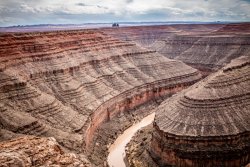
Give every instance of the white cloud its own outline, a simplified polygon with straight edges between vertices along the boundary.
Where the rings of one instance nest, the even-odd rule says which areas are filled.
[[[105,21],[119,20],[126,21],[153,21],[151,20],[160,21],[176,20],[199,21],[213,21],[217,20],[232,21],[236,20],[239,21],[250,21],[250,2],[245,0],[177,0],[38,0],[34,1],[30,0],[10,0],[6,1],[0,1],[0,11],[2,20],[18,20],[23,21],[25,16],[29,18],[30,24],[38,22],[42,23],[46,23],[50,20],[53,20],[54,22],[67,19],[73,23],[82,21],[82,18],[85,18],[84,22],[88,22],[88,17],[93,16],[90,22],[102,20]]]

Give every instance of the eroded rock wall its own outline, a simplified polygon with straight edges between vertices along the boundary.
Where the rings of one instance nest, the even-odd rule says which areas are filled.
[[[238,24],[216,24],[202,25],[198,24],[184,25],[149,26],[132,28],[129,27],[110,30],[106,29],[104,32],[123,40],[134,41],[139,45],[156,51],[162,54],[168,58],[180,60],[195,68],[200,70],[203,74],[205,76],[219,69],[228,63],[233,59],[242,56],[249,55],[250,35],[249,27],[250,27],[249,23],[240,23]]]
[[[162,166],[166,165],[183,166],[242,166],[247,165],[250,161],[250,142],[249,138],[250,126],[249,122],[250,114],[250,82],[249,78],[250,62],[249,56],[245,56],[237,59],[222,69],[173,97],[165,101],[158,107],[154,125],[154,130],[151,145],[151,156]]]
[[[170,60],[152,50],[142,48],[133,43],[124,42],[109,36],[98,30],[79,30],[75,31],[66,31],[35,33],[6,33],[0,34],[0,115],[1,140],[6,140],[21,135],[29,135],[49,137],[54,137],[60,145],[69,150],[79,153],[84,153],[91,144],[93,138],[96,130],[106,121],[115,118],[117,114],[162,96],[174,93],[198,81],[201,77],[198,71],[190,67],[179,61]]]
[[[158,51],[165,55],[169,55],[170,57],[175,59],[180,60],[202,71],[207,71],[211,70],[211,71],[219,69],[225,65],[230,62],[230,60],[234,59],[241,56],[249,55],[250,51],[249,49],[250,43],[250,36],[243,36],[211,35],[209,36],[177,36],[170,40],[166,41],[162,51]]]

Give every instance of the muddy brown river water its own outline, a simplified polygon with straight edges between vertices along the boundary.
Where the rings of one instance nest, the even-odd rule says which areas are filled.
[[[125,148],[136,132],[140,129],[152,123],[154,119],[155,115],[155,113],[153,113],[144,118],[139,122],[133,125],[124,131],[123,134],[121,134],[109,148],[109,153],[108,158],[107,160],[110,167],[126,167],[124,160],[125,154]]]

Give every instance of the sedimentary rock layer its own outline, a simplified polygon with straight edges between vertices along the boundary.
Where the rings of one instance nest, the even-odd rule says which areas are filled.
[[[170,60],[159,54],[154,51],[137,46],[133,43],[124,42],[111,37],[98,30],[80,30],[76,31],[66,31],[35,33],[6,33],[0,34],[0,139],[5,140],[20,135],[26,135],[26,134],[38,136],[55,137],[58,142],[67,149],[82,153],[84,146],[88,147],[91,144],[93,136],[96,130],[103,122],[114,118],[117,114],[147,102],[161,96],[174,93],[195,82],[201,78],[199,72],[179,61]]]
[[[131,27],[115,29],[107,29],[103,31],[109,34],[123,40],[133,41],[142,46],[156,51],[162,54],[168,58],[180,60],[203,72],[206,75],[213,71],[217,70],[222,67],[233,59],[245,55],[249,55],[250,51],[250,23],[243,23],[241,24],[220,24],[202,25],[198,24],[190,25],[175,25],[159,26],[137,27]]]
[[[250,125],[249,121],[250,117],[250,57],[240,57],[221,70],[177,95],[163,102],[158,109],[154,124],[154,131],[151,146],[152,156],[157,159],[160,165],[191,166],[240,166],[245,165],[250,162]]]

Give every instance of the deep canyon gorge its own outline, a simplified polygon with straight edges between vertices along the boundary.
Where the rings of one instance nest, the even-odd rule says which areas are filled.
[[[157,114],[152,125],[138,133],[129,145],[126,151],[127,166],[168,166],[200,166],[205,164],[212,166],[243,166],[250,163],[250,122],[250,27],[250,23],[240,23],[236,24],[198,24],[146,26],[76,30],[66,30],[43,32],[0,32],[0,165],[5,166],[50,166],[54,165],[65,166],[107,166],[108,148],[120,134],[132,125],[153,112]]]

